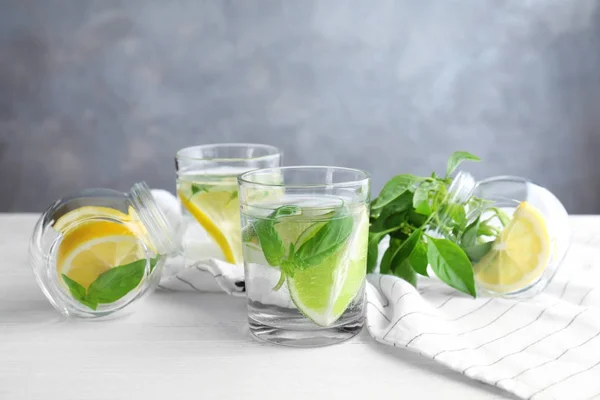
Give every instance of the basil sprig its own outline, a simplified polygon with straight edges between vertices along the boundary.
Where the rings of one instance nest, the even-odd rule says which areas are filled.
[[[115,302],[123,297],[139,285],[144,275],[146,264],[146,259],[141,259],[131,263],[115,267],[108,270],[99,275],[94,282],[91,283],[87,289],[63,273],[62,278],[67,285],[72,296],[78,301],[93,310],[97,310],[98,304],[106,304]],[[159,256],[150,260],[150,267],[152,272],[159,259]]]
[[[376,266],[378,258],[378,245],[384,237],[389,236],[389,244],[383,255],[380,267],[380,273],[397,275],[416,286],[418,275],[428,276],[427,268],[429,265],[437,277],[450,286],[475,298],[476,294],[472,264],[478,261],[491,249],[494,238],[499,235],[500,230],[489,222],[496,217],[504,227],[509,220],[501,210],[486,205],[484,200],[473,196],[466,204],[448,203],[448,189],[452,181],[451,175],[463,161],[479,161],[479,158],[467,152],[461,151],[452,154],[447,164],[445,177],[439,177],[434,173],[428,177],[420,177],[408,174],[398,175],[390,179],[384,186],[378,197],[372,202],[369,234],[368,271],[372,272]],[[481,219],[484,210],[490,211],[495,215],[485,220]],[[431,236],[429,232],[436,232],[441,238]]]

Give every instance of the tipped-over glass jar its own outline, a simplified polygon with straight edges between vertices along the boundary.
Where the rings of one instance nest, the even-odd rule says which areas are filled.
[[[36,224],[30,244],[30,262],[39,286],[53,306],[64,315],[88,318],[105,316],[121,310],[140,299],[157,285],[166,258],[180,252],[175,229],[161,211],[145,183],[138,183],[127,193],[104,189],[90,189],[58,200],[45,211]]]
[[[464,250],[473,265],[475,283],[479,294],[517,298],[526,298],[534,296],[543,291],[553,277],[568,251],[570,240],[568,214],[561,202],[550,191],[523,178],[508,176],[493,177],[477,182],[469,173],[459,172],[448,189],[447,206],[437,214],[432,234],[452,240]]]

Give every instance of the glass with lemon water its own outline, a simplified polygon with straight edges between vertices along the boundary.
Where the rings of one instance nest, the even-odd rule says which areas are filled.
[[[269,171],[253,171],[239,177],[242,203],[242,238],[250,330],[258,338],[276,343],[297,346],[311,346],[335,343],[349,338],[360,332],[364,319],[364,297],[369,223],[368,200],[368,177],[362,171],[323,167],[286,167]],[[269,174],[278,174],[282,183],[272,185],[264,184]],[[256,195],[262,192],[271,193],[264,198]]]
[[[237,177],[247,170],[224,167],[212,170],[205,170],[202,174],[192,173],[180,175],[177,180],[177,194],[182,207],[187,231],[183,237],[187,259],[194,260],[212,257],[221,258],[230,263],[234,264],[242,262],[239,203],[237,183]]]
[[[177,173],[177,193],[183,215],[183,225],[182,242],[186,264],[191,265],[203,259],[212,258],[220,259],[232,264],[242,264],[242,252],[240,222],[240,206],[237,179],[240,174],[253,169],[278,166],[281,158],[279,151],[272,146],[253,144],[216,144],[184,148],[177,153],[176,161]]]

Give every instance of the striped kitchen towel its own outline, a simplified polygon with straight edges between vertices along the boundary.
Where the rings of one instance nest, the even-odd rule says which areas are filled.
[[[367,325],[370,333],[378,342],[414,351],[474,379],[499,387],[524,399],[600,399],[600,303],[600,293],[597,289],[600,281],[600,229],[591,232],[588,225],[572,230],[578,234],[563,265],[552,282],[543,293],[532,299],[524,301],[490,298],[472,299],[453,290],[435,279],[422,279],[418,290],[406,282],[393,276],[370,275],[367,290]]]

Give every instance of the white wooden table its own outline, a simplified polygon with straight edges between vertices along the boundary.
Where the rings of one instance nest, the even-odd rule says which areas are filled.
[[[484,399],[513,398],[498,389],[476,382],[407,351],[375,343],[365,331],[358,337],[341,345],[311,349],[293,349],[256,342],[247,334],[245,300],[218,294],[176,293],[158,292],[151,296],[132,315],[111,321],[80,321],[64,319],[46,300],[36,284],[27,259],[28,243],[37,215],[27,214],[0,214],[0,399],[88,400],[93,399],[309,399],[363,398],[372,399]]]

